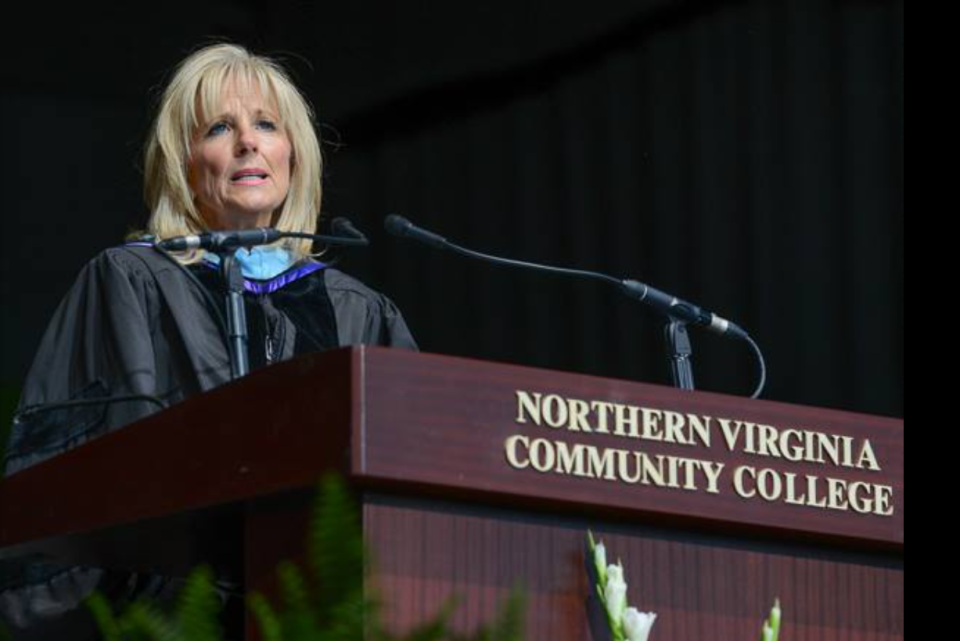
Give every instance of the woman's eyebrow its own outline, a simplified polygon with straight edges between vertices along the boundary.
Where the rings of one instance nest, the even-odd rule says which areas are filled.
[[[205,125],[225,120],[230,121],[237,119],[235,113],[231,110],[227,110],[218,112],[213,116],[209,118],[202,118],[201,123]],[[279,119],[278,111],[270,108],[258,108],[252,112],[253,118],[259,118],[264,116],[268,116],[274,119]]]
[[[216,113],[212,116],[202,118],[201,122],[205,123],[211,123],[223,120],[233,119],[234,117],[233,113],[228,111]]]

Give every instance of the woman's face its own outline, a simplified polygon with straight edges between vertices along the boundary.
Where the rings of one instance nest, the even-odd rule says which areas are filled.
[[[254,89],[240,93],[235,85],[228,85],[221,100],[218,113],[201,115],[202,122],[194,137],[188,169],[188,179],[199,210],[211,229],[235,229],[271,226],[273,213],[286,199],[290,184],[292,145],[285,131],[280,125],[276,105],[265,99]]]

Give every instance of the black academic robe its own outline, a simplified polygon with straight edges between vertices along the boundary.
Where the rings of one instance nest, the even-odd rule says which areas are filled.
[[[21,408],[69,400],[134,395],[154,395],[169,405],[227,382],[231,373],[226,346],[222,290],[217,272],[204,264],[184,267],[147,245],[130,245],[105,251],[88,264],[56,312],[43,339],[22,391]],[[302,354],[355,344],[380,345],[416,349],[416,345],[397,307],[387,298],[336,269],[307,260],[271,281],[246,281],[245,303],[250,329],[251,366],[255,368]],[[146,582],[161,590],[166,584],[150,578],[108,573],[95,569],[0,564],[0,622],[13,630],[15,639],[87,639],[86,613],[76,611],[78,603],[94,585],[121,597],[144,590]],[[137,420],[158,409],[148,402],[126,402],[37,413],[14,424],[5,460],[8,475]]]

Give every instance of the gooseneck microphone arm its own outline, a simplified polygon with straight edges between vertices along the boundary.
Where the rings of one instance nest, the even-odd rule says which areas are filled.
[[[440,235],[418,227],[402,216],[390,215],[385,219],[385,229],[392,235],[417,241],[439,249],[447,250],[463,256],[503,266],[532,270],[544,273],[582,278],[604,282],[615,286],[625,295],[648,305],[666,317],[668,321],[665,336],[668,346],[672,377],[676,386],[683,389],[693,389],[694,385],[691,361],[692,349],[686,329],[690,325],[702,327],[714,333],[743,340],[748,343],[758,359],[760,372],[759,382],[751,398],[758,398],[766,385],[766,366],[761,350],[745,330],[737,324],[690,303],[635,280],[623,280],[597,272],[551,266],[489,255],[456,245]]]
[[[158,241],[156,245],[161,249],[170,252],[179,252],[200,249],[216,252],[226,251],[272,244],[286,238],[310,239],[327,245],[346,246],[367,246],[370,242],[345,219],[338,219],[334,222],[341,221],[336,231],[345,234],[334,236],[282,231],[272,228],[261,228],[227,231],[219,231],[207,232],[195,235],[180,236]]]

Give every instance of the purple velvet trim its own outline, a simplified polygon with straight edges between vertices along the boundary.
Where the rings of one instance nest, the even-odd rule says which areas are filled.
[[[274,278],[266,281],[250,280],[244,278],[245,291],[258,295],[271,294],[291,283],[326,267],[326,264],[318,262],[311,262],[295,269],[289,270]],[[138,241],[125,243],[125,246],[154,247],[153,243]],[[219,269],[218,265],[204,261],[203,264],[213,269]]]
[[[273,293],[291,283],[326,267],[325,263],[311,262],[292,270],[289,270],[278,276],[268,281],[255,281],[244,279],[245,291],[260,295]]]
[[[269,294],[273,293],[293,282],[322,269],[328,265],[318,262],[310,262],[295,269],[289,270],[274,278],[266,281],[250,280],[244,277],[244,283],[245,291],[258,295]],[[220,269],[217,265],[204,261],[203,264],[209,268],[216,270]]]

